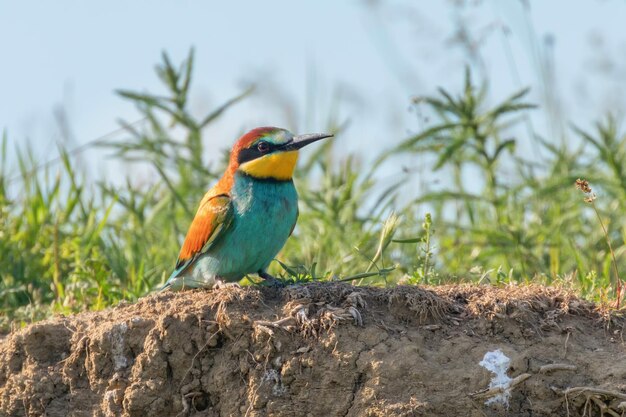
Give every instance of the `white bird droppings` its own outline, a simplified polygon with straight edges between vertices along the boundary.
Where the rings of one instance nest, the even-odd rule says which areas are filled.
[[[510,384],[512,380],[507,374],[510,364],[510,359],[501,351],[499,349],[486,353],[479,365],[485,368],[494,374],[489,386],[489,388],[502,388],[502,393],[494,396],[486,401],[485,404],[488,405],[500,403],[508,407],[510,395]]]

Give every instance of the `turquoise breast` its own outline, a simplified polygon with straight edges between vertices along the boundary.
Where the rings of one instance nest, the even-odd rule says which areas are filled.
[[[296,222],[298,213],[297,202],[297,193],[292,181],[259,180],[238,172],[235,176],[231,195],[234,211],[234,218],[230,226],[219,239],[191,268],[192,280],[209,284],[217,278],[226,281],[237,281],[247,274],[266,269],[284,245]]]

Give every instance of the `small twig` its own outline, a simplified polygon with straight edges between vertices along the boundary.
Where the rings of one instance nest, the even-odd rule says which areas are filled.
[[[570,328],[567,328],[567,334],[566,339],[564,343],[564,352],[563,357],[564,359],[567,355],[567,351],[568,343],[571,333],[571,332]]]
[[[502,386],[494,387],[489,388],[482,390],[469,394],[470,397],[475,398],[489,398],[503,393],[513,388],[526,380],[533,375],[526,373],[520,375],[513,379],[507,384]]]
[[[567,396],[569,395],[590,394],[595,394],[599,395],[610,396],[624,400],[626,400],[626,394],[621,392],[592,387],[572,387],[561,391],[562,394]],[[556,392],[560,391],[556,388],[552,389]]]
[[[626,400],[626,393],[598,388],[592,387],[571,387],[564,390],[553,386],[551,386],[552,391],[565,397],[566,409],[569,417],[569,396],[572,395],[576,396],[583,394],[586,396],[585,406],[583,410],[583,416],[586,412],[587,406],[591,407],[591,401],[599,407],[602,415],[609,414],[612,416],[618,417],[621,416],[609,407],[593,395],[611,397]]]
[[[294,317],[287,317],[273,322],[269,321],[264,321],[260,320],[254,322],[254,326],[270,334],[274,333],[269,329],[273,328],[280,329],[287,331],[290,331],[294,329],[296,320]]]
[[[609,407],[599,399],[598,398],[594,396],[590,396],[591,401],[597,405],[600,410],[601,414],[601,415],[608,414],[615,417],[620,417],[620,415],[618,414]]]
[[[551,372],[563,370],[566,371],[574,371],[578,370],[576,365],[566,364],[546,364],[548,365],[541,366],[538,373],[542,373],[546,374]]]
[[[188,415],[188,414],[190,410],[190,406],[188,400],[188,398],[192,398],[192,402],[194,397],[203,393],[198,391],[193,391],[182,396],[183,410],[175,416],[180,417],[184,415]]]
[[[269,327],[282,328],[283,330],[288,323],[292,323],[295,319],[292,317],[287,317],[273,322],[258,320],[260,321],[255,321],[254,325],[259,325]]]

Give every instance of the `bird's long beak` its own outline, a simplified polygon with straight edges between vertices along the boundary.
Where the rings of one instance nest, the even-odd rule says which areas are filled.
[[[289,142],[285,147],[285,149],[292,150],[297,150],[309,144],[325,138],[333,137],[333,134],[318,133],[313,134],[306,134],[294,136],[293,141]]]

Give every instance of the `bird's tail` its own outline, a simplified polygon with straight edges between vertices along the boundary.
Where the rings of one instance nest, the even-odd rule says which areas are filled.
[[[170,290],[173,291],[178,291],[186,289],[203,288],[211,288],[215,285],[216,281],[215,277],[212,277],[200,279],[184,275],[176,275],[176,270],[159,290],[160,291]]]

